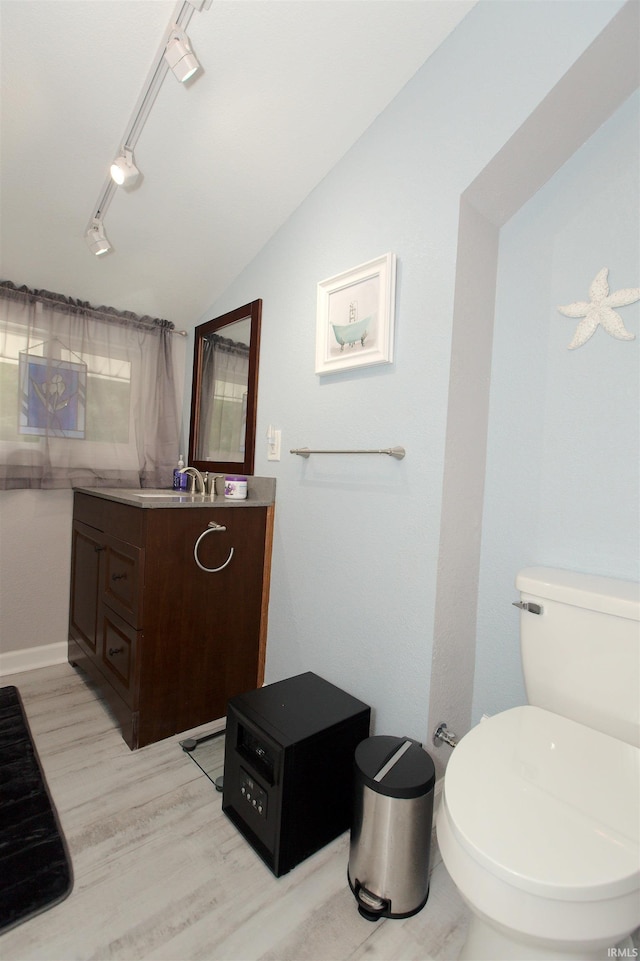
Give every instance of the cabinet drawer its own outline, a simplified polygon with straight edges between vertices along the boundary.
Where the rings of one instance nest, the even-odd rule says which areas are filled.
[[[144,551],[127,543],[104,534],[105,548],[104,557],[103,602],[122,617],[134,628],[141,628],[143,615],[142,590],[144,579]]]
[[[139,641],[142,635],[104,605],[101,609],[101,669],[114,688],[133,710],[137,707],[137,681],[138,675],[137,664]]]
[[[100,531],[107,531],[113,536],[121,540],[140,546],[144,543],[144,512],[138,508],[108,501],[97,497],[76,491],[74,495],[74,518]]]

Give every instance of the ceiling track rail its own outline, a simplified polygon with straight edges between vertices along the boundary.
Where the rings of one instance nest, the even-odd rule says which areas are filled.
[[[171,20],[165,31],[142,90],[120,142],[114,153],[114,157],[125,147],[133,152],[169,69],[165,56],[167,44],[176,27],[185,31],[195,11],[209,8],[211,0],[178,0]],[[108,173],[88,223],[87,229],[97,221],[102,221],[110,205],[118,186]]]

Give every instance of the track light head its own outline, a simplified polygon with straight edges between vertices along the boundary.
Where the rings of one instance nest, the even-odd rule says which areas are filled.
[[[178,80],[184,82],[189,79],[200,69],[200,65],[191,48],[190,42],[186,34],[176,26],[170,36],[166,46],[164,56],[169,66]]]
[[[86,241],[92,253],[97,256],[101,256],[109,252],[112,248],[106,237],[103,222],[99,219],[93,217],[85,234]]]
[[[111,165],[110,169],[110,173],[113,180],[118,186],[130,187],[134,185],[140,177],[140,173],[133,160],[133,151],[125,146],[122,152]]]

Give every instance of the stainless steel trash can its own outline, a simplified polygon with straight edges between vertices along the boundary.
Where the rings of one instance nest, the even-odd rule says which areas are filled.
[[[361,742],[355,750],[354,802],[348,871],[348,880],[357,902],[359,913],[368,920],[375,921],[381,917],[404,918],[419,912],[427,901],[429,890],[429,868],[435,774],[434,763],[418,742],[411,739],[376,735]]]

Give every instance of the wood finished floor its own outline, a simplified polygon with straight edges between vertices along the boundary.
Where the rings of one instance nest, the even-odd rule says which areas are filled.
[[[33,735],[70,850],[75,878],[74,890],[66,901],[0,937],[1,961],[101,961],[105,959],[169,961],[391,961],[454,961],[464,940],[468,915],[440,859],[435,855],[429,903],[412,919],[368,922],[359,916],[346,879],[349,836],[345,834],[280,879],[274,877],[221,811],[221,795],[177,744],[184,734],[134,752],[128,750],[103,702],[72,668],[62,665],[0,678],[0,685],[15,685],[20,691]],[[213,730],[212,724],[196,731]]]

